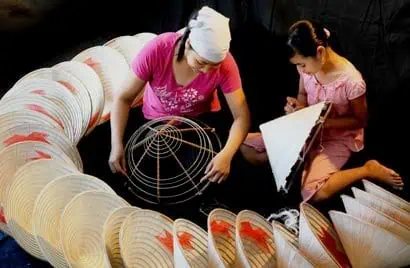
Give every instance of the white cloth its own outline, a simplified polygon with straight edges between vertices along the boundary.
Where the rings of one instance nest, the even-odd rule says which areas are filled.
[[[189,26],[191,31],[189,37],[190,43],[193,49],[202,57],[210,62],[219,63],[224,59],[229,50],[231,37],[229,26],[229,19],[221,14],[206,6],[199,10],[197,18],[190,21]]]

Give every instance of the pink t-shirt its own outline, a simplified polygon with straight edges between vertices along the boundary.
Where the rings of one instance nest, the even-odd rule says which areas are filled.
[[[315,76],[307,75],[309,74],[300,73],[303,79],[305,90],[308,96],[308,105],[312,105],[325,100],[332,103],[332,109],[329,116],[332,118],[351,115],[353,112],[350,101],[366,93],[366,84],[358,70],[350,63],[350,68],[337,79],[329,84],[321,85],[317,80]],[[363,149],[364,145],[364,129],[350,130],[326,129],[323,134],[323,139],[328,141],[335,140],[343,142],[353,151],[359,151]]]
[[[236,62],[229,52],[220,67],[207,73],[201,73],[190,83],[186,86],[179,86],[174,78],[172,59],[173,61],[174,51],[177,40],[181,35],[177,33],[164,33],[159,35],[148,43],[144,47],[133,60],[131,67],[134,73],[141,79],[148,82],[145,89],[143,100],[143,112],[146,119],[153,119],[168,115],[191,116],[196,116],[204,112],[220,110],[220,104],[217,95],[217,90],[218,85],[224,93],[230,93],[242,87],[239,71]]]

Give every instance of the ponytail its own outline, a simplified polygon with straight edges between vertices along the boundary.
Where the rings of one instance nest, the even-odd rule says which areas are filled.
[[[177,55],[177,60],[178,62],[182,60],[184,56],[185,49],[185,45],[190,33],[189,23],[192,19],[196,19],[198,15],[198,10],[195,10],[191,15],[189,19],[184,33],[182,37],[181,37],[176,41],[181,41]]]

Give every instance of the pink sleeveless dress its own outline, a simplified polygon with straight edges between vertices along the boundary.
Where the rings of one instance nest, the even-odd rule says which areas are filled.
[[[329,129],[325,129],[318,139],[317,145],[312,148],[307,157],[302,177],[302,195],[305,202],[309,200],[320,188],[332,174],[340,170],[345,164],[353,152],[357,152],[363,149],[364,145],[364,129],[349,130]],[[332,103],[332,110],[329,117],[334,118],[351,115],[353,113],[350,102],[366,93],[366,85],[360,73],[351,63],[349,69],[344,72],[339,78],[328,84],[324,85],[320,84],[314,76],[301,73],[304,85],[308,98],[308,105],[312,105],[325,100]],[[246,140],[244,144],[252,147],[259,152],[264,152],[265,150],[261,135],[257,135]]]

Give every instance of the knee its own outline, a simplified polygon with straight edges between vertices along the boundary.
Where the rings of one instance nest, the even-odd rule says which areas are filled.
[[[312,197],[311,200],[313,203],[317,203],[328,199],[330,198],[330,194],[327,191],[325,185],[319,189]]]

